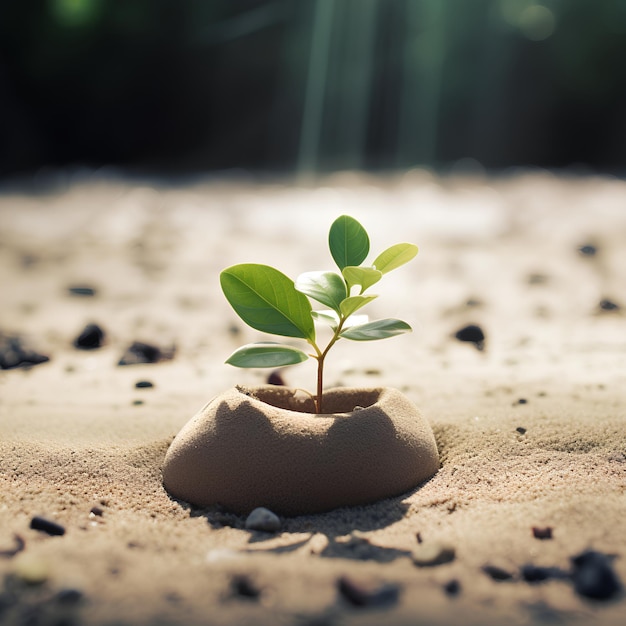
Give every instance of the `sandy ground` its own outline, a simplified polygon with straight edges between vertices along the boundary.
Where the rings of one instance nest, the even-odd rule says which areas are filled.
[[[522,173],[499,178],[440,178],[416,171],[385,180],[345,174],[311,186],[212,181],[161,188],[122,180],[78,180],[61,190],[34,194],[6,191],[0,198],[0,282],[2,286],[1,333],[21,336],[34,350],[51,356],[48,363],[0,372],[0,621],[4,624],[212,624],[221,625],[624,624],[626,603],[623,590],[602,601],[578,593],[571,577],[573,557],[590,548],[606,556],[611,570],[626,582],[626,245],[626,183],[615,179],[558,177],[547,173]],[[400,389],[421,408],[435,431],[442,467],[432,480],[402,497],[319,515],[283,519],[280,533],[247,532],[242,518],[217,509],[198,510],[168,497],[161,484],[160,466],[172,437],[211,397],[234,385],[264,383],[267,371],[239,370],[222,364],[236,346],[262,337],[239,322],[219,291],[218,271],[236,262],[273,264],[292,277],[311,269],[333,269],[325,242],[330,222],[343,212],[358,218],[371,234],[373,254],[403,239],[420,245],[419,258],[382,282],[371,315],[406,319],[417,332],[381,343],[339,343],[328,362],[327,385],[389,385]],[[153,364],[116,365],[133,340],[176,349],[174,358]],[[342,575],[356,585],[388,585],[385,601],[357,608],[338,589]],[[413,552],[442,543],[454,548],[454,560],[425,568],[414,565]],[[104,346],[80,351],[72,343],[87,323],[98,323],[106,333]],[[468,323],[480,324],[487,337],[484,351],[454,339],[454,332]],[[312,362],[284,371],[288,384],[311,389],[315,375]],[[57,537],[29,528],[34,515],[62,524],[66,534]],[[549,580],[533,584],[524,579],[524,565],[551,567]],[[95,296],[73,295],[69,287],[95,287]],[[533,528],[553,531],[550,539],[535,538]],[[605,298],[621,307],[606,311],[598,305]],[[582,245],[594,245],[595,256],[579,252]],[[138,381],[152,381],[152,388],[136,388]]]

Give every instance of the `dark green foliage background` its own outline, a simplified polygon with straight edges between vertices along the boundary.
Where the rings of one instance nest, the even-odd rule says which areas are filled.
[[[621,173],[626,164],[626,77],[626,3],[622,0],[543,0],[554,19],[552,35],[538,40],[506,17],[511,0],[4,0],[0,4],[0,177],[51,166],[115,164],[142,171],[175,173],[240,168],[287,171],[347,168],[386,169],[424,164],[442,168],[468,156],[493,169],[514,165],[569,166],[576,164]],[[322,91],[308,92],[312,40],[320,44],[320,1],[329,8],[328,63]],[[320,102],[318,125],[310,127],[308,143],[303,130],[307,99]],[[516,0],[519,7],[534,5],[532,1]]]

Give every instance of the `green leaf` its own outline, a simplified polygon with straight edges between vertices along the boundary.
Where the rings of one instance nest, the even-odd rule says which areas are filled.
[[[344,215],[336,219],[330,227],[329,236],[329,244],[331,255],[341,271],[347,266],[359,266],[367,256],[369,249],[369,238],[366,231],[357,220],[348,216]]]
[[[357,285],[361,286],[361,293],[379,281],[382,277],[383,273],[374,268],[366,267],[346,266],[342,271],[343,276],[348,285],[349,291],[353,286]]]
[[[226,363],[237,367],[246,368],[269,367],[278,367],[300,363],[308,359],[308,355],[300,350],[289,346],[269,342],[267,343],[255,343],[245,345],[239,348],[227,359]]]
[[[416,245],[407,243],[400,243],[392,246],[381,253],[374,261],[373,266],[378,270],[384,274],[403,265],[413,259],[418,254],[418,248]]]
[[[295,286],[296,290],[333,309],[339,312],[340,303],[345,299],[347,295],[345,282],[338,274],[331,272],[307,272],[302,274],[296,279]]]
[[[312,311],[311,314],[314,320],[316,320],[328,324],[333,330],[336,329],[339,323],[339,316],[335,311],[329,310],[324,311]]]
[[[368,296],[358,295],[346,298],[341,304],[341,312],[344,317],[348,317],[361,308],[370,302],[378,297],[377,295],[370,295]]]
[[[221,287],[228,301],[243,321],[254,329],[273,334],[300,338],[315,341],[315,331],[311,313],[312,308],[309,300],[305,295],[296,290],[292,280],[274,268],[258,264],[239,264],[223,270],[220,276]]]
[[[383,339],[391,337],[411,331],[411,327],[405,322],[397,319],[388,318],[357,326],[352,327],[340,333],[340,337],[357,341],[367,341]]]

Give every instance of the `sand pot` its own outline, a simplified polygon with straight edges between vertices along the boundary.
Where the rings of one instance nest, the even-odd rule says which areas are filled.
[[[436,473],[439,467],[439,457],[432,430],[415,405],[403,394],[392,388],[338,388],[327,391],[324,396],[324,414],[315,414],[312,399],[307,395],[285,387],[267,385],[248,388],[234,388],[214,398],[187,423],[173,441],[166,455],[163,468],[163,485],[172,496],[198,506],[220,505],[234,513],[246,514],[256,507],[264,506],[279,514],[292,515],[322,512],[344,506],[364,504],[400,494],[412,489]]]

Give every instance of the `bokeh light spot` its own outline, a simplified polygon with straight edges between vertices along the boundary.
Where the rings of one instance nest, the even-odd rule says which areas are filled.
[[[524,36],[533,41],[543,41],[552,35],[555,29],[555,17],[553,12],[548,8],[539,4],[535,4],[524,9],[520,15],[519,22],[519,27]]]

